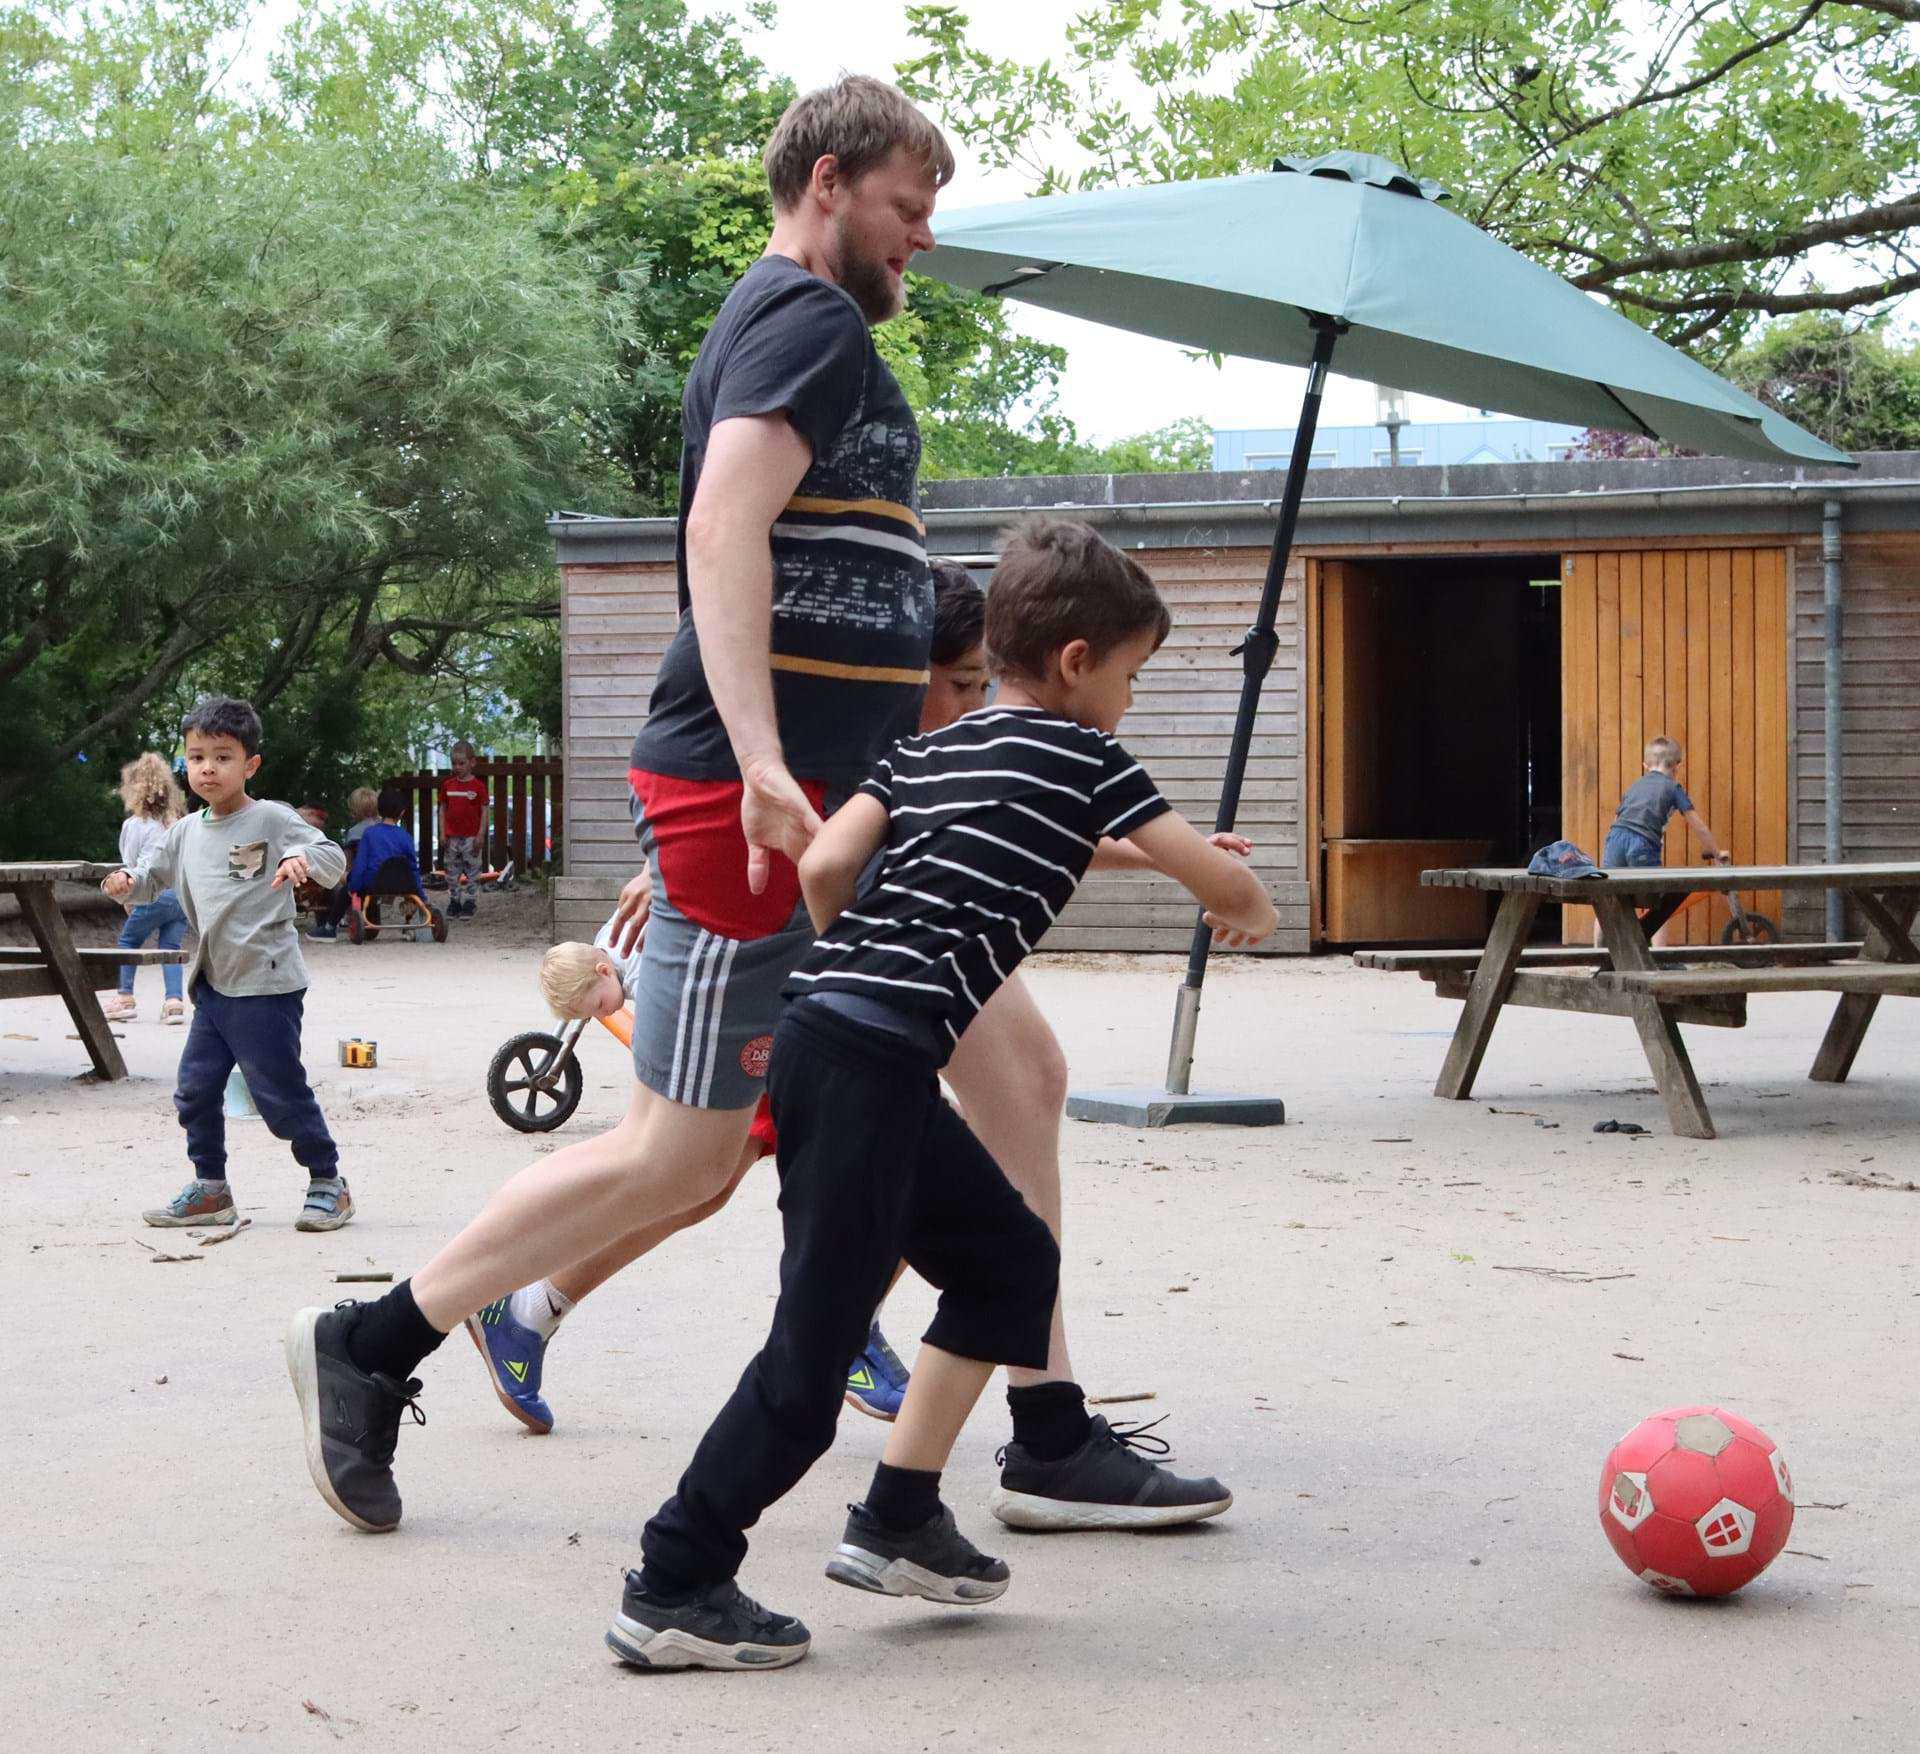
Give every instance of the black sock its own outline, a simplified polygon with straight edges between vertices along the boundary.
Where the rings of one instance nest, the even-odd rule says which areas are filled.
[[[378,1301],[360,1306],[346,1334],[346,1350],[352,1363],[369,1374],[383,1373],[402,1380],[410,1377],[423,1359],[447,1338],[422,1315],[411,1291],[410,1281],[402,1281]]]
[[[866,1507],[881,1525],[891,1531],[901,1533],[921,1527],[939,1512],[940,1471],[899,1468],[880,1462],[877,1466],[865,1500]]]
[[[1025,1388],[1009,1388],[1007,1396],[1013,1424],[1013,1440],[1040,1461],[1049,1462],[1064,1458],[1085,1443],[1091,1431],[1082,1389],[1074,1382],[1056,1381]]]

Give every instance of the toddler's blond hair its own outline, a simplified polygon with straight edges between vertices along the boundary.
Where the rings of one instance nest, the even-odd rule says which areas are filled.
[[[589,944],[576,941],[566,941],[551,946],[544,955],[539,969],[539,982],[543,996],[556,1018],[573,1019],[588,1015],[586,1004],[596,982],[599,964],[613,961],[608,953]]]
[[[118,790],[126,815],[150,818],[169,825],[185,813],[186,800],[167,761],[159,754],[148,751],[122,767]]]
[[[1648,741],[1643,751],[1643,766],[1666,768],[1678,764],[1683,757],[1683,749],[1680,743],[1672,738],[1662,735]]]
[[[378,813],[378,794],[372,787],[362,786],[351,791],[346,802],[350,817],[356,821],[373,819]]]

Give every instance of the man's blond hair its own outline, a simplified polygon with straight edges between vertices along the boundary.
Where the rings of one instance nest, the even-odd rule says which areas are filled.
[[[539,982],[543,996],[555,1016],[562,1019],[582,1018],[588,1015],[587,1003],[597,981],[600,963],[612,961],[607,953],[587,943],[568,941],[555,944],[545,952],[539,970]]]
[[[1643,766],[1666,768],[1676,765],[1682,760],[1684,752],[1680,742],[1663,735],[1648,740],[1643,752]]]
[[[897,147],[922,162],[936,189],[945,187],[955,173],[955,159],[943,133],[894,86],[868,76],[848,74],[830,85],[797,97],[782,115],[763,152],[763,163],[776,210],[789,213],[802,202],[818,159],[832,155],[842,176],[852,183],[882,164]]]

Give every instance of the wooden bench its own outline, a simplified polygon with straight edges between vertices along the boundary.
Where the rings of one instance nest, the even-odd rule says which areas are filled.
[[[1802,992],[1865,993],[1896,996],[1920,996],[1920,963],[1853,960],[1828,967],[1603,971],[1591,977],[1595,985],[1624,994],[1647,993],[1666,1002],[1713,995]]]
[[[38,947],[0,946],[0,999],[63,996],[65,990]],[[73,949],[87,984],[96,991],[116,987],[121,965],[154,966],[186,963],[191,958],[188,950],[152,948],[133,950],[93,946]]]
[[[1723,962],[1740,967],[1793,967],[1841,962],[1860,955],[1861,941],[1794,944],[1656,947],[1650,951],[1657,966],[1703,962]],[[1397,950],[1357,951],[1352,956],[1356,967],[1394,972],[1414,972],[1430,979],[1436,973],[1473,973],[1484,954],[1479,949],[1403,951]],[[1521,951],[1518,966],[1524,969],[1563,968],[1607,969],[1611,959],[1606,950],[1573,946],[1534,946]]]

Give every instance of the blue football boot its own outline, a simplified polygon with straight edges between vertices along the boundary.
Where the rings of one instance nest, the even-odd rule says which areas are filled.
[[[513,1317],[509,1298],[501,1298],[465,1319],[466,1329],[488,1365],[495,1392],[505,1408],[534,1434],[549,1434],[554,1424],[552,1411],[539,1392],[546,1339]]]
[[[896,1418],[902,1405],[909,1380],[909,1372],[890,1347],[877,1321],[871,1327],[867,1345],[849,1369],[845,1394],[848,1404],[870,1417],[889,1422]]]

